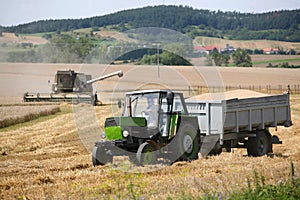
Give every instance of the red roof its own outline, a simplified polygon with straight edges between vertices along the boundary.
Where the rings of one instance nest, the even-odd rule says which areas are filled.
[[[275,52],[279,51],[279,48],[264,48],[263,51],[266,52]]]
[[[213,51],[215,49],[219,50],[219,47],[215,46],[194,46],[194,50],[199,51]]]
[[[194,50],[199,51],[204,51],[205,50],[203,46],[194,46]]]
[[[208,51],[213,51],[215,49],[219,50],[217,49],[220,49],[216,46],[205,46],[204,48]]]

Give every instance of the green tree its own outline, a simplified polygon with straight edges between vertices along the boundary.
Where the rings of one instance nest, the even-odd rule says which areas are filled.
[[[223,65],[227,66],[229,64],[230,56],[227,54],[214,53],[212,54],[212,58],[214,61],[216,66],[221,66]]]
[[[226,54],[223,54],[223,63],[226,65],[224,66],[228,66],[230,58],[230,55]]]
[[[81,37],[78,39],[71,35],[61,34],[60,35],[56,35],[51,38],[50,40],[50,44],[49,44],[43,48],[43,52],[40,53],[45,56],[45,62],[64,63],[79,63],[84,62],[86,58],[89,54],[93,48],[93,46],[94,46],[89,38],[85,37]],[[49,57],[47,56],[52,55]]]
[[[140,62],[141,65],[150,65],[156,63],[157,57],[156,55],[144,55]]]
[[[214,60],[216,66],[221,66],[222,65],[221,54],[217,53],[213,53],[212,55],[212,59]]]
[[[163,52],[160,56],[161,63],[164,65],[170,65],[181,66],[179,65],[186,66],[191,66],[191,63],[182,57],[178,55],[168,51],[163,51]]]
[[[52,38],[52,34],[50,34],[46,33],[48,34],[44,34],[42,37],[48,40]]]
[[[234,62],[235,65],[241,67],[252,67],[252,62],[251,58],[247,53],[245,50],[238,48],[240,49],[238,49],[232,54],[232,58]]]
[[[162,51],[164,52],[159,55],[160,64],[174,66],[191,66],[192,64],[188,61],[182,57],[178,55],[168,51]],[[157,64],[157,54],[153,55],[143,55],[145,56],[141,59],[140,64]]]

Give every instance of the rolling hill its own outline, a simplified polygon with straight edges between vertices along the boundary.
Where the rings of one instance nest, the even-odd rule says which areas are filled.
[[[98,16],[82,19],[45,20],[44,20],[8,27],[0,27],[0,32],[27,33],[62,32],[84,28],[112,26],[119,31],[125,31],[132,28],[149,27],[158,27],[171,29],[185,33],[192,37],[204,36],[244,40],[264,40],[262,39],[296,42],[300,42],[300,10],[289,10],[276,11],[259,14],[232,12],[228,12],[204,10],[193,9],[192,7],[176,6],[150,6],[148,7],[140,8],[122,11],[102,16]]]
[[[217,38],[216,38],[200,36],[195,38],[194,43],[197,45],[211,46],[215,45],[223,48],[224,47],[228,44],[229,44],[236,48],[249,49],[263,49],[267,47],[273,48],[288,49],[300,49],[300,43],[291,42],[287,42],[271,40],[232,40]]]

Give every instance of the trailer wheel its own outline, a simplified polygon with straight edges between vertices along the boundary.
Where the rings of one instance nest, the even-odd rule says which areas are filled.
[[[249,156],[262,156],[272,151],[272,145],[271,136],[269,132],[265,130],[266,131],[256,131],[256,137],[250,138],[249,139],[247,145],[247,152]]]
[[[155,148],[151,143],[145,142],[140,145],[137,152],[137,164],[142,166],[145,165],[149,165],[156,164],[157,160],[157,153]]]
[[[98,165],[104,165],[108,163],[113,161],[113,157],[110,155],[106,154],[105,150],[97,147],[94,147],[92,153],[92,162],[94,167]]]
[[[179,151],[180,155],[179,160],[188,161],[198,159],[198,155],[200,148],[200,138],[195,129],[191,124],[182,124],[179,129],[178,132],[174,138],[177,144],[174,148],[178,148],[173,150],[178,151]]]

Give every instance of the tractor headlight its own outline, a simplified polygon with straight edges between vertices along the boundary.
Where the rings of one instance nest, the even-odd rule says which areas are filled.
[[[123,133],[123,137],[125,138],[129,136],[129,132],[126,130],[124,130]]]
[[[79,87],[74,87],[73,90],[75,92],[79,92]]]
[[[106,139],[106,135],[105,132],[102,132],[100,135],[101,139],[104,139],[102,140]]]

